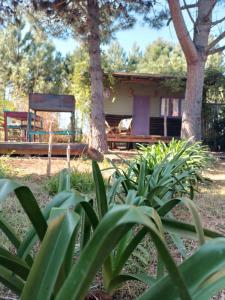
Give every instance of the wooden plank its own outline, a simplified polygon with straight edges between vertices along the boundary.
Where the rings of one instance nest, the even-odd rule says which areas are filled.
[[[10,142],[6,143],[0,143],[0,154],[9,154],[13,152],[14,150],[14,154],[23,155],[29,154],[36,155],[47,155],[48,151],[48,144],[46,143],[40,143],[18,142]],[[85,144],[75,143],[71,145],[71,154],[74,155],[80,154],[84,152],[85,153],[89,145]],[[52,145],[53,147],[53,155],[66,155],[66,152],[67,144],[62,144],[58,143]]]
[[[48,144],[46,143],[40,143],[20,142],[1,142],[0,145],[0,155],[8,154],[23,155],[47,155],[48,153]],[[72,156],[77,155],[81,155],[85,154],[90,158],[100,161],[103,159],[103,156],[96,150],[92,148],[89,148],[87,144],[81,143],[71,143],[70,146],[70,153]],[[54,143],[56,144],[52,144],[52,155],[59,156],[66,156],[67,150],[67,144],[59,143]]]
[[[63,95],[43,94],[35,93],[33,94],[29,94],[29,108],[34,110],[36,111],[57,112],[74,112],[75,108],[75,101],[74,96],[70,95]]]
[[[154,143],[158,141],[162,141],[169,142],[171,139],[171,137],[157,136],[153,136],[147,135],[149,136],[135,135],[118,135],[120,134],[110,135],[111,134],[107,135],[107,141],[110,142],[134,142],[138,143],[139,142],[150,143]]]

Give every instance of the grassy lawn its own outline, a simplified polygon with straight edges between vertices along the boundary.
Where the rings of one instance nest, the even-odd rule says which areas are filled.
[[[204,226],[211,229],[215,229],[225,235],[225,161],[221,160],[216,163],[213,169],[210,169],[204,174],[213,181],[199,187],[200,193],[196,195],[195,200]],[[44,207],[51,197],[46,190],[46,182],[48,179],[46,175],[47,158],[11,158],[7,160],[7,166],[13,173],[16,180],[30,187],[38,201],[40,206]],[[19,235],[22,235],[27,227],[29,227],[29,223],[15,197],[13,195],[0,206],[1,213],[11,224]],[[118,291],[115,299],[134,299],[139,290],[144,286],[131,282],[126,284],[125,288]],[[80,172],[86,172],[88,175],[91,171],[91,160],[74,159],[71,163],[72,168]],[[62,158],[54,158],[52,164],[52,174],[55,174],[66,167],[66,160]],[[180,220],[191,220],[188,211],[183,209],[179,211],[179,208],[175,213]],[[0,299],[5,299],[9,297],[17,298],[12,293],[1,287],[0,294]],[[191,253],[196,246],[196,242],[188,241],[185,244],[187,248],[187,252]],[[7,241],[5,237],[0,233],[1,244],[14,251],[12,247]],[[142,263],[139,258],[132,258],[135,262],[134,267],[138,269]],[[106,160],[100,164],[100,168],[104,169],[110,166],[109,162]],[[145,241],[146,252],[152,246]],[[181,261],[181,257],[174,252],[177,262]],[[111,171],[109,170],[104,173],[106,178],[110,175]],[[118,160],[117,157],[111,154],[108,158]],[[222,294],[215,299],[223,299]],[[150,263],[154,264],[154,257]],[[128,158],[125,152],[124,157]]]

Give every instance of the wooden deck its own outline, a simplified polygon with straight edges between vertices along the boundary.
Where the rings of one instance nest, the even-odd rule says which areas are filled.
[[[41,143],[21,142],[0,142],[0,155],[8,154],[19,155],[32,155],[43,156],[48,154],[48,144],[46,143]],[[103,159],[100,153],[96,150],[92,148],[89,148],[87,144],[77,143],[71,143],[70,146],[70,152],[71,156],[74,156],[86,154],[88,156],[93,159],[99,160]],[[57,156],[65,156],[66,154],[67,148],[67,144],[65,143],[57,143],[53,144],[52,145],[52,155]]]
[[[108,134],[107,136],[107,140],[108,142],[112,142],[137,143],[148,143],[152,144],[157,142],[160,141],[168,142],[173,138],[171,137],[166,137],[158,135],[140,135],[122,134]]]

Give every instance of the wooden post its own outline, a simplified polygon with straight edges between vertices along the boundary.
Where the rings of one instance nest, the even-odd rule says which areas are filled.
[[[4,112],[4,129],[5,137],[5,141],[8,141],[8,127],[7,124],[8,126],[7,121],[7,112]]]
[[[40,125],[42,131],[43,129],[43,118],[44,117],[40,116]],[[40,134],[39,137],[39,141],[42,142],[43,142],[43,135]]]
[[[70,171],[70,166],[71,168],[70,163],[70,149],[71,151],[70,143],[70,139],[69,137],[67,148],[67,166],[69,173]]]
[[[75,114],[73,111],[71,114],[71,131],[73,131],[72,136],[72,141],[74,144],[75,140]]]
[[[165,104],[164,108],[165,106],[164,111],[164,137],[167,137],[167,120],[168,110],[169,102],[168,104],[169,99],[167,98],[165,98]]]
[[[52,116],[50,121],[49,128],[49,134],[48,149],[48,156],[47,171],[47,176],[49,176],[50,178],[51,174],[51,163],[52,147],[52,125],[53,121]]]
[[[37,116],[36,111],[35,109],[34,114],[34,126],[33,131],[35,131],[36,127],[36,114]],[[35,141],[35,133],[34,135],[34,143]]]
[[[32,121],[31,116],[31,112],[29,108],[28,115],[27,130],[27,140],[28,142],[32,142],[32,134],[31,136],[30,132],[32,129],[32,124],[31,126]]]

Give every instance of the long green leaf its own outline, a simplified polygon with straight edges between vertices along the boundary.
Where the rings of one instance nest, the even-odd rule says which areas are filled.
[[[34,196],[28,187],[20,185],[11,180],[7,179],[0,179],[0,202],[4,201],[9,194],[14,191],[20,203],[25,211],[36,231],[38,235],[41,240],[44,238],[45,233],[47,229],[47,224]]]
[[[139,281],[149,286],[151,286],[156,283],[156,279],[152,277],[145,274],[120,274],[112,279],[108,288],[108,290],[110,293],[115,289],[119,287],[124,283],[128,281]]]
[[[205,299],[209,299],[210,296],[212,296],[211,292],[218,292],[221,287],[221,276],[218,277],[218,280],[209,281],[210,276],[215,276],[216,272],[219,272],[224,269],[225,265],[225,238],[217,238],[206,243],[200,248],[189,258],[183,263],[179,267],[179,269],[185,279],[186,285],[191,295],[194,300],[201,299],[196,296],[201,297],[201,288],[203,288]],[[156,284],[149,290],[137,299],[140,300],[153,300],[157,299],[178,300],[180,299],[178,291],[175,284],[173,280],[170,276],[166,276]],[[216,291],[213,287],[214,283],[217,289]],[[225,275],[223,271],[222,278],[225,278]],[[210,287],[207,292],[207,283]],[[220,283],[219,285],[217,285],[219,279]]]
[[[4,220],[2,216],[0,216],[0,228],[4,233],[12,244],[18,249],[21,243],[20,239],[19,238],[12,227]]]
[[[196,228],[195,226],[189,223],[185,223],[180,221],[175,220],[166,218],[161,218],[163,226],[164,226],[165,230],[166,230],[172,233],[178,234],[183,237],[197,239]],[[209,239],[220,237],[224,237],[223,235],[217,232],[207,229],[204,228],[203,230],[205,238],[211,238]]]
[[[51,299],[54,288],[60,269],[65,258],[66,253],[75,229],[78,224],[79,220],[79,216],[73,212],[67,212],[66,214],[64,213],[50,222],[47,232],[41,246],[41,248],[35,260],[22,293],[21,300],[29,300],[31,299],[36,300]]]
[[[159,251],[162,258],[171,277],[174,281],[176,286],[179,291],[181,299],[191,299],[184,283],[184,281],[177,268],[164,242],[154,224],[138,207],[119,205],[107,213],[95,231],[93,237],[89,242],[83,251],[77,263],[73,268],[56,298],[58,300],[71,299],[83,299],[86,294],[90,284],[97,271],[116,245],[126,232],[128,232],[132,226],[138,224],[146,226],[149,231],[156,246]]]
[[[2,266],[0,266],[0,280],[3,284],[14,292],[18,295],[20,295],[24,287],[24,281],[6,268]]]
[[[97,205],[99,216],[100,219],[106,214],[108,210],[108,206],[106,194],[105,186],[103,178],[97,162],[96,161],[92,161],[93,175],[95,186],[96,195]]]
[[[9,252],[3,248],[0,248],[0,265],[6,268],[11,271],[25,280],[26,280],[27,277],[29,273],[30,269],[26,262],[19,258],[15,256],[14,256]]]

